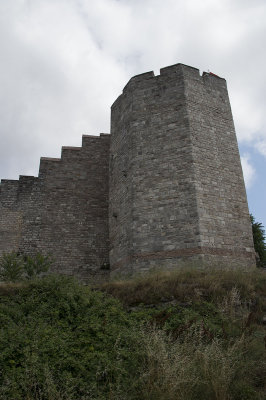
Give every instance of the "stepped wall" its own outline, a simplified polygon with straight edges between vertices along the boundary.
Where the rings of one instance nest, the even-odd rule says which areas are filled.
[[[0,187],[0,253],[12,251],[29,254],[39,252],[54,258],[53,271],[76,276],[84,281],[108,279],[109,272],[131,273],[155,268],[176,267],[187,263],[199,265],[206,264],[221,267],[251,267],[255,265],[255,258],[250,220],[234,125],[225,80],[211,73],[200,74],[198,69],[181,64],[162,68],[159,75],[149,72],[131,78],[121,94],[111,107],[111,135],[83,136],[81,147],[62,147],[61,158],[41,158],[38,177],[20,176],[18,180],[2,180]]]
[[[41,158],[38,178],[28,177],[20,177],[19,181],[8,183],[2,180],[1,191],[1,216],[0,225],[9,229],[12,240],[7,247],[7,242],[10,238],[7,233],[3,232],[2,251],[14,250],[20,252],[29,254],[38,252],[51,255],[54,261],[53,272],[74,275],[84,280],[90,278],[101,279],[105,275],[109,262],[108,217],[108,180],[109,158],[109,135],[102,134],[101,136],[83,136],[82,148],[63,147],[61,158]]]

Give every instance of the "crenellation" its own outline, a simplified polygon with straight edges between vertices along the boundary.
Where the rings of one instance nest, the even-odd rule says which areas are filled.
[[[123,91],[123,93],[129,92],[132,87],[139,86],[145,86],[145,84],[151,82],[149,81],[155,77],[153,70],[148,72],[144,73],[136,75],[137,76],[132,77],[124,88]]]
[[[199,259],[205,259],[206,254],[215,254],[214,261],[225,262],[218,249],[222,247],[232,255],[244,240],[243,235],[239,232],[241,237],[237,245],[232,243],[227,225],[236,232],[240,227],[231,223],[231,215],[228,211],[233,198],[228,195],[229,187],[233,188],[236,203],[240,204],[239,195],[246,208],[241,208],[241,216],[248,243],[252,247],[252,238],[242,175],[225,80],[211,74],[201,76],[199,70],[182,64],[177,64],[161,70],[161,74],[151,79],[151,75],[139,85],[140,80],[132,81],[125,88],[117,103],[112,106],[109,221],[110,227],[110,260],[112,268],[128,271],[150,268],[151,260],[147,261],[151,253],[153,261],[158,253],[158,265],[168,265],[170,255],[177,264],[180,258]],[[245,265],[254,263],[254,253],[250,256],[244,252],[241,261]],[[231,164],[224,165],[224,151]],[[221,167],[227,174],[220,174]],[[125,170],[128,180],[122,175]],[[228,201],[218,201],[226,197]],[[220,223],[215,219],[221,217]],[[205,227],[208,234],[204,235]],[[190,248],[190,253],[186,252]]]
[[[172,79],[176,79],[176,75],[178,75],[182,74],[188,76],[193,79],[200,79],[200,73],[199,69],[179,63],[166,67],[160,69],[160,76],[165,77],[168,81]]]
[[[20,176],[18,181],[2,180],[0,187],[0,253],[13,250],[28,253],[40,252],[51,255],[55,260],[53,270],[59,273],[75,275],[84,281],[108,279],[110,272],[130,273],[155,268],[174,268],[188,262],[196,265],[207,264],[220,267],[245,268],[255,266],[254,249],[245,189],[230,104],[225,80],[214,74],[204,72],[201,76],[198,69],[182,64],[177,64],[160,69],[160,75],[155,76],[153,71],[132,77],[121,94],[111,107],[111,134],[102,133],[98,136],[82,135],[82,147],[62,146],[61,158],[41,157],[38,177]]]

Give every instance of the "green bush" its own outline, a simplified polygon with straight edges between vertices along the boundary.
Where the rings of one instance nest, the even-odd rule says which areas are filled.
[[[60,277],[48,277],[31,283],[19,289],[16,295],[2,297],[0,309],[0,399],[18,400],[31,399],[101,399],[112,398],[113,391],[126,393],[141,364],[138,360],[141,356],[142,349],[138,342],[138,337],[132,321],[117,300],[113,299],[108,296],[81,286],[71,279]]]
[[[6,282],[16,282],[22,280],[23,275],[24,271],[24,265],[22,257],[17,255],[17,253],[13,252],[9,253],[4,253],[1,258],[0,261],[0,280]]]
[[[51,257],[45,256],[41,255],[43,254],[38,253],[34,255],[24,255],[14,252],[9,253],[4,253],[0,260],[0,281],[7,282],[18,282],[24,279],[32,279],[48,271],[52,263]]]
[[[255,250],[258,256],[257,262],[257,266],[260,267],[266,267],[266,250],[265,237],[265,233],[264,228],[261,223],[257,222],[255,222],[255,218],[251,215],[250,215],[252,226],[253,237]]]
[[[265,326],[261,323],[266,311],[265,294],[265,271],[257,270],[250,273],[246,272],[242,275],[219,271],[209,278],[209,271],[199,271],[192,274],[163,274],[151,281],[149,290],[145,279],[134,284],[142,303],[134,301],[134,307],[124,305],[106,293],[80,285],[69,277],[46,277],[42,279],[25,281],[21,284],[0,285],[0,400],[145,400],[264,400],[266,386],[265,355]],[[116,296],[121,289],[123,299],[128,283],[120,283],[115,286]],[[163,301],[155,300],[153,293],[157,296],[158,290]],[[164,302],[170,292],[171,302]],[[178,280],[182,282],[181,287],[177,285]]]
[[[52,263],[52,261],[50,257],[37,253],[36,255],[32,256],[27,255],[23,257],[24,261],[24,270],[26,279],[32,279],[42,274],[43,273],[48,272]]]

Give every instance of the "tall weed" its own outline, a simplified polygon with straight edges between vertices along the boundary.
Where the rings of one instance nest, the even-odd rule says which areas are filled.
[[[207,400],[229,400],[233,381],[238,371],[238,363],[242,356],[243,348],[243,339],[241,338],[233,343],[228,345],[217,339],[211,341],[207,341],[203,333],[198,329],[191,328],[189,334],[185,337],[173,340],[163,331],[153,327],[143,334],[143,344],[145,349],[146,359],[143,373],[140,379],[141,383],[140,398],[144,399],[167,400]]]

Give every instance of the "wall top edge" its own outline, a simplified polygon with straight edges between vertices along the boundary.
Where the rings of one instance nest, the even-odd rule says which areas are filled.
[[[18,180],[12,179],[1,179],[1,184],[5,184],[9,183],[12,184],[18,183]]]
[[[99,135],[92,135],[84,134],[83,133],[82,138],[99,138]]]
[[[161,68],[160,71],[160,75],[168,75],[169,72],[176,72],[177,70],[181,70],[186,69],[190,70],[197,74],[199,76],[200,76],[200,72],[198,68],[193,67],[182,63],[178,63],[176,64],[175,64]]]
[[[61,161],[61,158],[57,158],[45,157],[41,157],[40,160],[43,161],[53,161],[58,162],[56,161]]]
[[[81,147],[73,146],[62,146],[62,150],[75,150],[80,151],[81,149]]]
[[[83,138],[100,138],[102,136],[109,136],[110,134],[111,133],[101,132],[100,134],[96,135],[83,134],[82,137]]]
[[[99,140],[110,136],[110,133],[101,133],[98,135],[91,135],[83,134],[82,137],[82,142],[85,139],[94,139]]]
[[[160,69],[160,75],[155,75],[153,71],[151,71],[133,76],[128,82],[125,86],[121,95],[114,102],[111,107],[112,109],[116,105],[119,99],[129,90],[136,85],[137,87],[139,83],[143,83],[155,79],[171,78],[172,80],[178,76],[182,76],[186,79],[193,79],[202,80],[203,83],[210,82],[216,82],[217,84],[226,82],[225,79],[211,72],[203,72],[201,75],[199,69],[182,63],[177,63]]]
[[[35,176],[23,175],[19,175],[19,179],[20,181],[23,180],[28,180],[31,181],[29,180],[39,179]]]

